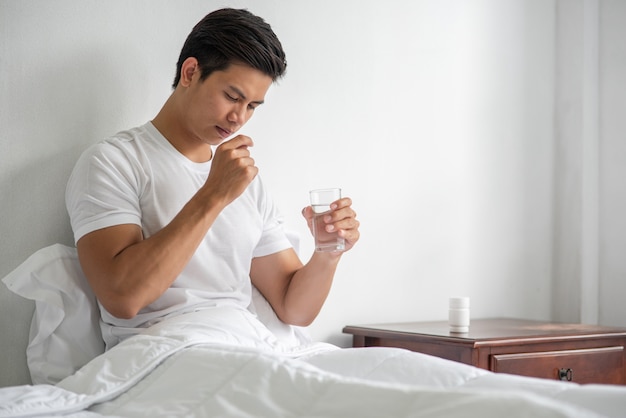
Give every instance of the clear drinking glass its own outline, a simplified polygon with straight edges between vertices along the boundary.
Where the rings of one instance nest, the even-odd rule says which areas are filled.
[[[314,213],[313,224],[313,231],[315,242],[315,250],[319,252],[330,252],[343,251],[345,248],[345,239],[339,236],[337,231],[329,232],[326,229],[327,224],[323,220],[324,216],[331,212],[330,204],[341,198],[341,188],[330,188],[328,189],[319,189],[310,191],[310,201]]]

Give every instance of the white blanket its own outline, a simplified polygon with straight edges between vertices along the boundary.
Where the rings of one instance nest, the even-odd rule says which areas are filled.
[[[299,347],[287,346],[275,339],[249,312],[230,308],[217,308],[184,315],[165,321],[126,341],[95,359],[56,386],[47,385],[23,386],[0,389],[0,417],[65,415],[75,417],[109,416],[130,417],[162,416],[311,417],[548,417],[623,416],[626,411],[626,387],[599,385],[582,386],[574,384],[496,374],[465,365],[399,349],[385,348],[340,349],[326,344],[315,344]]]

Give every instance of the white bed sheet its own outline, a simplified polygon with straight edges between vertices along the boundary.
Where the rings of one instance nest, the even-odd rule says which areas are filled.
[[[300,346],[286,345],[277,340],[247,311],[228,308],[217,308],[188,314],[163,322],[141,334],[131,338],[93,360],[78,371],[55,386],[47,385],[23,386],[0,389],[0,417],[65,415],[75,417],[111,416],[130,417],[160,416],[341,417],[566,417],[623,416],[626,409],[626,388],[606,385],[587,386],[491,373],[466,365],[394,348],[342,349],[323,343]]]

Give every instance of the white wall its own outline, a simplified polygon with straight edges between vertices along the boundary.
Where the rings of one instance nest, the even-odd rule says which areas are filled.
[[[626,326],[626,305],[624,301],[626,294],[626,204],[626,43],[619,41],[626,37],[626,1],[601,2],[600,15],[600,63],[600,102],[601,116],[600,121],[601,143],[599,156],[600,162],[600,235],[599,246],[600,252],[599,323]]]
[[[0,277],[7,273],[35,250],[56,242],[73,243],[63,200],[64,186],[74,161],[86,146],[104,137],[152,118],[168,95],[179,50],[189,30],[205,13],[222,6],[245,7],[267,19],[281,39],[289,62],[287,77],[271,89],[267,102],[243,131],[255,139],[254,155],[290,226],[304,236],[302,253],[309,254],[313,247],[300,214],[312,187],[340,186],[352,198],[363,228],[360,244],[343,257],[328,303],[311,329],[315,338],[349,346],[350,339],[340,331],[345,324],[445,319],[448,296],[463,294],[472,297],[472,317],[507,316],[547,319],[553,317],[554,236],[556,168],[555,115],[557,0],[457,0],[383,1],[365,0],[170,1],[160,0],[68,1],[0,0]],[[610,108],[602,125],[618,154],[605,149],[603,203],[619,190],[624,207],[623,158],[623,99],[612,90],[615,83],[623,88],[623,54],[603,74],[603,108]],[[624,243],[624,222],[617,207],[603,205],[603,256],[607,266],[601,293],[612,306],[620,303],[614,292],[623,289],[624,262],[618,259]],[[610,2],[611,13],[603,12],[603,47],[619,48],[613,40],[625,37],[623,6]],[[607,309],[600,319],[623,324],[623,311]]]

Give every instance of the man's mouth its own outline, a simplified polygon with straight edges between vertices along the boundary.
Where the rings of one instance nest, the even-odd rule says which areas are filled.
[[[222,139],[226,139],[228,137],[232,134],[232,132],[217,126],[216,128],[219,135]]]

